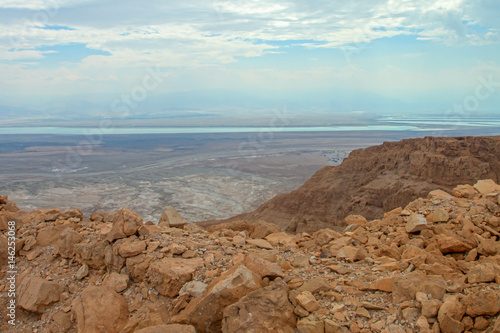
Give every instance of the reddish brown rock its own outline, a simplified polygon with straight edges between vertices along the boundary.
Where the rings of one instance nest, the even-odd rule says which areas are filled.
[[[364,216],[358,215],[349,215],[345,218],[344,223],[346,225],[358,225],[362,226],[366,224],[367,222],[366,218]]]
[[[435,299],[442,299],[447,289],[447,284],[442,276],[434,276],[424,275],[418,272],[403,276],[397,276],[393,278],[393,303],[398,304],[404,301],[414,300],[416,293],[420,291],[431,295]]]
[[[107,242],[98,240],[89,240],[91,241],[78,243],[74,245],[75,260],[81,264],[86,264],[92,268],[99,269],[105,266],[105,258],[106,248],[110,246]]]
[[[72,301],[72,313],[76,319],[77,329],[78,332],[86,333],[101,332],[118,333],[124,328],[127,323],[129,314],[128,305],[124,297],[120,295],[110,288],[105,286],[98,287],[94,286],[89,286],[77,297]]]
[[[476,265],[469,270],[467,277],[469,283],[483,283],[495,281],[496,276],[500,270],[500,266],[489,263],[481,264]]]
[[[124,238],[132,235],[143,225],[143,221],[141,217],[136,213],[125,207],[115,213],[113,220],[113,225],[111,231],[106,235],[106,239],[110,242],[116,239]]]
[[[462,253],[470,251],[474,248],[473,244],[465,239],[456,235],[453,236],[449,235],[439,235],[437,239],[438,239],[438,246],[440,250],[443,254],[452,253]]]
[[[414,233],[419,232],[424,229],[427,228],[427,221],[425,217],[423,215],[419,214],[415,214],[415,215],[410,216],[407,223],[405,228],[408,233]]]
[[[438,315],[438,319],[441,330],[442,333],[447,333],[464,332],[465,326],[461,321],[466,311],[466,307],[459,301],[458,297],[451,297],[440,307]]]
[[[41,313],[53,303],[58,302],[62,293],[66,290],[65,286],[55,282],[48,281],[39,277],[29,276],[23,279],[19,287],[19,306],[24,309],[32,312]]]
[[[171,206],[168,206],[164,211],[158,223],[158,226],[167,227],[171,227],[182,228],[187,222],[185,218],[181,216],[175,208]]]
[[[58,253],[64,258],[72,258],[75,254],[74,250],[74,246],[82,240],[83,236],[71,228],[67,228],[59,235],[57,243]]]
[[[465,298],[466,312],[470,317],[484,316],[494,316],[500,312],[500,299],[498,293],[492,290],[483,290],[474,293]]]
[[[274,332],[291,333],[295,332],[296,320],[293,312],[294,308],[288,299],[288,287],[281,279],[277,279],[272,285],[249,293],[236,303],[227,307],[224,311],[224,317],[222,327],[222,332],[227,333],[266,332]]]
[[[263,220],[260,220],[256,223],[255,223],[253,231],[250,233],[250,237],[256,239],[262,239],[271,234],[276,233],[281,231],[281,229],[277,226],[275,224],[269,223]]]
[[[149,267],[147,274],[148,280],[155,289],[162,295],[172,297],[176,297],[184,284],[192,280],[195,271],[204,265],[201,259],[164,258],[160,261],[152,263]]]
[[[234,266],[212,282],[204,295],[191,301],[183,311],[172,319],[174,322],[191,324],[196,328],[198,333],[215,333],[221,331],[222,322],[224,309],[228,306],[235,303],[250,292],[261,288],[261,281],[260,277],[244,266]]]

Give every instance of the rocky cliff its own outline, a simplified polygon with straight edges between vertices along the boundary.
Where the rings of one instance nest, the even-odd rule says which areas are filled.
[[[275,225],[262,221],[255,223],[243,221],[212,226],[207,231],[195,224],[185,224],[173,209],[166,209],[160,225],[144,224],[141,217],[127,208],[111,213],[98,212],[86,220],[79,209],[22,211],[6,197],[0,197],[0,332],[15,332],[206,333],[281,332],[285,333],[390,332],[500,332],[500,187],[490,179],[470,185],[457,186],[448,193],[438,190],[382,215],[380,219],[370,220],[358,215],[350,215],[345,220],[347,226],[340,232],[325,228],[312,233],[291,234],[283,232]],[[9,238],[15,232],[15,256],[9,253]],[[443,170],[442,177],[453,179],[454,170]],[[14,326],[7,322],[14,316]]]
[[[491,179],[497,182],[500,180],[500,136],[493,137],[458,137],[454,138],[432,137],[403,140],[399,142],[387,142],[381,145],[353,151],[339,166],[324,167],[302,186],[291,193],[279,195],[262,205],[253,212],[237,216],[226,221],[245,220],[252,222],[262,219],[277,224],[282,230],[295,231],[313,231],[323,227],[342,226],[345,217],[350,214],[360,214],[370,219],[382,217],[383,212],[402,206],[436,188],[449,191],[458,184],[472,184],[478,179]]]

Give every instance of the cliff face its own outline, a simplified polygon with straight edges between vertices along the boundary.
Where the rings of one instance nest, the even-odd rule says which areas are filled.
[[[381,145],[353,151],[341,165],[323,168],[302,186],[289,194],[281,194],[260,206],[256,211],[238,216],[232,219],[242,219],[253,222],[262,219],[275,223],[283,229],[291,231],[311,230],[326,226],[342,226],[344,219],[348,214],[360,214],[370,219],[382,217],[383,212],[402,206],[419,197],[424,196],[430,191],[437,188],[449,191],[458,184],[472,184],[478,179],[491,179],[497,182],[500,180],[500,136],[494,137],[465,137],[451,138],[431,137],[403,140],[399,142],[387,142]]]

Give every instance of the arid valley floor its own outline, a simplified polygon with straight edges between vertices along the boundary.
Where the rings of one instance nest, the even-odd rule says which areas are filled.
[[[10,135],[0,136],[0,191],[14,201],[23,209],[47,208],[56,206],[62,208],[80,207],[86,215],[99,210],[113,211],[125,206],[139,213],[146,220],[157,222],[165,206],[173,205],[190,221],[226,218],[254,209],[277,194],[291,191],[299,186],[321,167],[338,163],[354,149],[415,136],[433,135],[426,132],[346,132],[321,133],[268,133],[146,135],[109,135],[101,137],[37,135]]]

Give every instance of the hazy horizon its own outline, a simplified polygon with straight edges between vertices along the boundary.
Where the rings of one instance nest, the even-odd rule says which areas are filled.
[[[359,121],[379,116],[421,114],[474,118],[478,116],[499,114],[500,91],[500,4],[490,0],[475,1],[457,0],[421,1],[358,0],[346,3],[338,1],[307,3],[292,0],[275,2],[265,1],[197,1],[193,2],[153,1],[145,3],[88,0],[0,1],[0,115],[5,125],[39,121],[80,121],[106,119],[183,119],[184,124],[205,119],[215,124],[223,124],[233,117],[244,123],[249,119],[272,117],[274,112],[284,109],[298,119],[322,119],[352,117]]]

